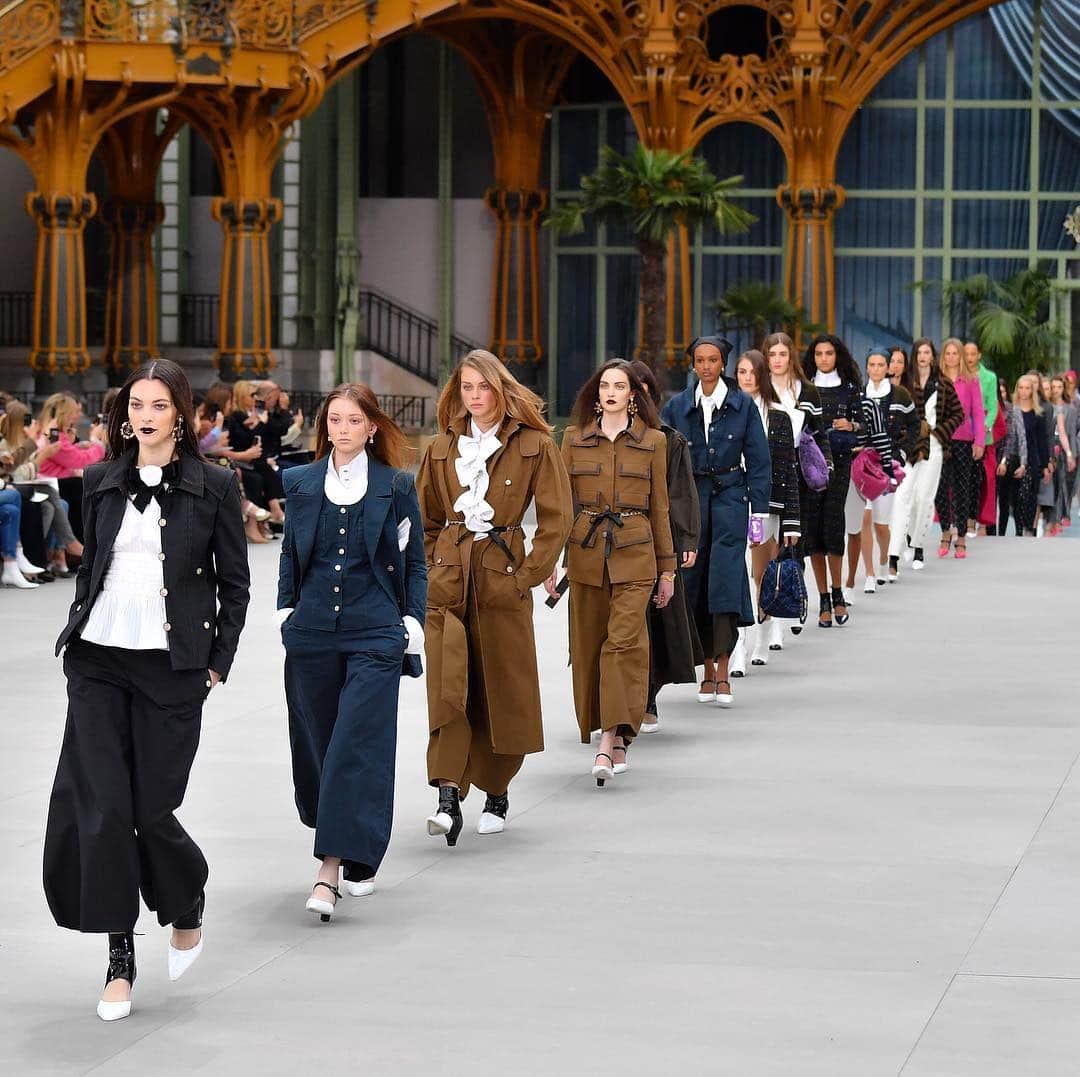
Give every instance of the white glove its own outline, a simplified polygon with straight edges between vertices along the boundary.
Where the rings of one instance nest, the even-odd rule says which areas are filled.
[[[407,518],[398,524],[397,530],[399,551],[404,551],[407,547],[411,531],[411,521]]]
[[[424,650],[424,630],[418,620],[407,614],[403,619],[405,628],[408,633],[408,640],[405,653],[412,655],[422,655]]]
[[[294,611],[294,608],[282,608],[275,610],[275,619],[277,627],[281,627],[288,618]]]

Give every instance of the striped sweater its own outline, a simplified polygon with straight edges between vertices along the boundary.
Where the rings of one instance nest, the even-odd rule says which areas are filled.
[[[944,455],[948,456],[951,449],[953,435],[964,420],[964,411],[951,378],[933,371],[925,386],[913,385],[911,394],[920,418],[925,420],[925,402],[936,391],[936,424],[932,432],[944,451]],[[926,426],[921,429],[915,453],[916,459],[928,459],[930,428]]]
[[[881,458],[884,469],[891,474],[893,462],[903,464],[916,453],[921,420],[911,396],[904,387],[890,386],[889,392],[883,397],[872,399],[864,393],[861,400],[864,429],[861,436],[862,444],[876,450]]]

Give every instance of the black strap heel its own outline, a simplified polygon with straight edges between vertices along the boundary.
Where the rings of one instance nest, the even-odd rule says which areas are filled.
[[[828,592],[820,593],[818,624],[818,628],[831,628],[833,624],[832,612],[833,608],[832,598]]]
[[[842,588],[838,587],[833,587],[831,591],[831,598],[834,622],[839,626],[846,624],[849,619],[848,603],[843,594]]]

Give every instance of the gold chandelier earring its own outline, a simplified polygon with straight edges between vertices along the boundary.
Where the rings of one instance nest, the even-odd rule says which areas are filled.
[[[627,406],[628,415],[632,418],[636,416],[638,411],[638,407],[636,398],[632,393]]]
[[[172,431],[172,436],[175,442],[178,443],[183,439],[184,419],[182,415],[178,415],[176,423]]]
[[[598,398],[594,406],[594,410],[597,416],[602,416],[603,412],[603,408]]]
[[[135,433],[131,423],[126,419],[122,424],[120,430],[121,436],[126,440],[130,440],[135,437]]]

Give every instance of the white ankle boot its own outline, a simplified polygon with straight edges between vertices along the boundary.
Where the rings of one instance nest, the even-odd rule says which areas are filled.
[[[16,550],[16,563],[21,573],[28,575],[36,575],[45,572],[43,568],[33,565],[25,556],[22,545],[18,544]]]
[[[7,587],[12,587],[20,589],[33,589],[40,585],[27,580],[20,569],[17,560],[4,560],[2,573],[0,577],[0,585]]]
[[[767,622],[753,626],[753,628],[746,630],[752,635],[748,636],[747,644],[751,654],[751,666],[763,666],[768,664],[767,638],[770,630],[768,626],[771,622]]]
[[[747,647],[746,640],[751,628],[740,628],[738,632],[738,639],[736,645],[729,658],[729,676],[737,678],[745,676],[747,660]]]
[[[767,623],[769,627],[769,640],[768,647],[770,651],[782,651],[784,646],[783,641],[783,625],[782,621],[776,618],[771,618]]]

